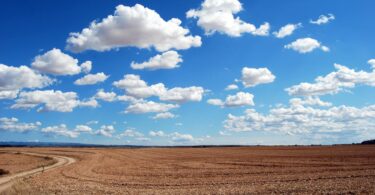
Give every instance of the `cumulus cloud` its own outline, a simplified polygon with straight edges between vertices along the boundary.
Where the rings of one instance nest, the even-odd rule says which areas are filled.
[[[26,66],[15,67],[2,64],[0,64],[0,99],[12,99],[16,98],[18,93],[21,89],[28,88],[28,89],[41,88],[51,85],[55,81],[48,77],[40,74],[31,69]]]
[[[133,129],[127,129],[119,135],[121,136],[119,137],[143,137],[145,136],[141,133]]]
[[[254,101],[253,100],[254,96],[252,94],[243,92],[239,92],[234,95],[228,95],[225,100],[226,101],[223,101],[219,99],[211,99],[207,100],[207,103],[212,105],[224,107],[231,107],[248,106],[252,106],[254,105]]]
[[[368,64],[370,64],[374,70],[375,68],[375,59],[370,59],[369,61],[368,59]]]
[[[104,74],[103,72],[99,72],[101,73],[93,74],[88,74],[81,78],[76,80],[74,83],[74,84],[79,85],[93,85],[102,82],[104,82],[109,76]]]
[[[328,23],[336,18],[335,17],[333,14],[329,14],[327,15],[320,15],[318,19],[314,20],[310,20],[310,23],[320,25]]]
[[[301,25],[303,24],[299,23],[297,24],[288,24],[280,28],[279,31],[273,32],[273,35],[278,38],[284,38],[284,37],[292,35],[295,30],[303,26]]]
[[[293,98],[289,100],[289,103],[293,106],[304,105],[315,106],[313,105],[320,106],[332,106],[332,103],[328,102],[326,102],[322,101],[319,97],[313,97],[309,96],[302,99],[300,98]]]
[[[181,103],[189,101],[201,101],[202,97],[204,93],[204,89],[201,87],[191,86],[193,87],[188,87],[184,88],[180,87],[174,87],[176,88],[167,89],[163,94],[162,92],[159,96],[159,99],[165,101],[169,101]]]
[[[115,48],[131,46],[141,48],[149,48],[153,47],[159,51],[166,51],[172,49],[188,49],[192,47],[199,47],[201,44],[201,37],[189,35],[189,30],[180,26],[181,22],[179,19],[175,18],[166,21],[155,11],[138,4],[132,7],[121,5],[117,6],[114,14],[110,15],[99,22],[93,21],[89,27],[85,28],[79,33],[71,33],[69,38],[67,40],[67,49],[74,52],[80,52],[86,50],[106,51]]]
[[[164,84],[161,83],[149,86],[148,85],[145,81],[141,80],[139,75],[129,74],[125,75],[124,75],[123,79],[114,82],[113,85],[118,88],[125,90],[128,95],[138,98],[147,98],[153,96],[157,96],[166,91]]]
[[[269,33],[270,24],[266,23],[262,25],[257,29],[253,24],[245,22],[234,15],[238,13],[243,10],[241,3],[237,0],[224,0],[220,1],[214,0],[205,0],[201,5],[200,9],[192,9],[187,12],[186,15],[187,18],[194,18],[198,19],[197,25],[204,29],[205,33],[208,35],[214,34],[216,32],[228,35],[234,37],[238,37],[245,33],[250,33],[254,35],[267,36]]]
[[[78,64],[78,60],[64,53],[59,49],[53,48],[53,49],[45,53],[46,54],[36,56],[34,60],[31,64],[32,68],[44,73],[56,75],[75,75],[80,73],[82,69],[87,72],[90,68],[91,71],[91,62],[89,61],[84,62],[81,68]]]
[[[181,65],[178,64],[183,61],[180,55],[175,51],[168,51],[161,54],[159,54],[151,58],[147,61],[142,63],[138,63],[132,62],[131,64],[131,68],[140,70],[144,69],[148,70],[167,69],[172,69],[177,68]]]
[[[75,129],[73,130],[77,132],[92,133],[93,129],[90,127],[86,125],[76,125]]]
[[[269,34],[270,28],[271,28],[269,23],[267,22],[266,22],[263,24],[257,29],[253,32],[252,33],[253,35],[260,36],[268,36]]]
[[[95,133],[95,134],[107,137],[112,137],[114,132],[115,132],[115,130],[114,126],[110,125],[102,125]]]
[[[275,79],[276,78],[268,68],[252,68],[244,67],[242,70],[242,84],[246,87],[253,87],[260,84],[272,83]]]
[[[329,52],[330,50],[328,47],[323,45],[318,41],[314,39],[310,38],[300,38],[302,39],[297,39],[297,40],[291,43],[284,46],[284,48],[289,49],[291,49],[300,53],[305,54],[303,53],[308,53],[314,51],[314,50],[319,48],[323,51],[325,52]]]
[[[150,136],[155,137],[161,137],[168,136],[162,131],[150,131],[149,134]]]
[[[224,105],[228,107],[235,107],[248,105],[250,106],[254,105],[253,99],[254,97],[252,94],[243,92],[238,92],[237,94],[233,95],[228,95],[225,101],[225,103]]]
[[[120,101],[129,102],[133,102],[131,103],[137,102],[141,102],[145,100],[141,99],[138,99],[131,96],[125,95],[118,95],[114,92],[105,92],[104,89],[99,89],[96,94],[92,97],[92,99],[96,99],[101,100],[108,102]]]
[[[181,103],[188,101],[201,101],[202,97],[204,93],[204,89],[201,87],[193,86],[184,88],[180,87],[177,87],[169,89],[165,87],[164,83],[160,83],[154,84],[149,86],[145,81],[141,80],[139,75],[126,74],[122,80],[116,81],[112,84],[116,87],[125,90],[126,94],[138,98],[147,98],[153,96],[157,96],[160,100],[165,101],[169,101]]]
[[[209,104],[217,106],[223,106],[224,104],[224,102],[220,99],[208,99],[207,102]]]
[[[88,107],[95,108],[99,106],[98,102],[94,99],[90,99],[86,101],[79,101],[79,102],[78,106],[83,107]]]
[[[358,108],[344,105],[325,108],[313,107],[297,104],[293,104],[288,107],[283,106],[271,109],[268,114],[262,114],[252,109],[246,110],[244,114],[240,116],[229,114],[224,122],[225,129],[231,131],[268,131],[285,133],[289,135],[312,136],[322,134],[329,135],[333,133],[344,133],[342,135],[348,132],[354,136],[361,136],[370,132],[374,133],[375,122],[375,105]]]
[[[87,61],[83,63],[82,63],[80,67],[81,67],[82,72],[86,73],[86,74],[90,72],[92,68],[92,62],[91,61]]]
[[[9,90],[5,91],[0,91],[0,100],[5,99],[15,99],[17,96],[19,92],[18,90]]]
[[[152,118],[156,120],[161,119],[169,119],[174,118],[177,116],[172,113],[168,112],[161,112],[163,113],[159,113],[152,117]]]
[[[11,118],[2,117],[1,119],[0,117],[0,131],[3,130],[3,131],[20,132],[25,132],[38,129],[41,125],[41,122],[27,123],[19,122],[19,120],[18,119],[13,117]]]
[[[229,90],[237,90],[239,87],[235,84],[231,84],[229,85],[224,89],[228,91]]]
[[[26,92],[21,92],[18,99],[16,101],[10,108],[17,109],[30,109],[39,106],[38,111],[47,111],[68,112],[72,112],[74,108],[79,106],[96,107],[98,103],[94,100],[86,101],[88,102],[78,100],[78,95],[74,92],[64,92],[57,90],[45,90],[43,91],[39,90],[34,91]]]
[[[48,134],[53,134],[68,137],[73,138],[77,138],[79,136],[79,132],[75,131],[69,130],[65,124],[61,124],[59,125],[53,126],[49,126],[41,129],[41,132]]]
[[[172,141],[177,142],[189,142],[194,141],[194,137],[192,135],[188,134],[183,134],[176,132],[175,132],[170,135],[172,139]]]
[[[356,71],[345,66],[337,64],[334,64],[336,71],[330,73],[324,76],[320,76],[316,78],[314,83],[310,83],[304,82],[285,89],[289,95],[304,96],[315,96],[329,94],[335,94],[346,89],[354,88],[356,85],[360,84],[364,85],[375,86],[375,73],[373,69],[371,72],[361,71]]]
[[[117,94],[113,92],[106,92],[102,89],[98,90],[94,97],[94,98],[109,102],[112,102],[116,100],[117,98]]]
[[[132,113],[139,114],[146,113],[150,113],[166,112],[174,108],[178,108],[179,106],[175,104],[171,104],[159,103],[151,101],[146,101],[144,102],[138,102],[131,104],[126,108],[125,113]]]

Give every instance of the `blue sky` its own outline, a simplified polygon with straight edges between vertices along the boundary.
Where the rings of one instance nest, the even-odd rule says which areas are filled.
[[[373,1],[280,1],[196,0],[187,2],[165,1],[86,1],[2,1],[0,7],[1,37],[0,56],[0,141],[37,141],[76,142],[102,144],[184,145],[199,144],[320,144],[351,143],[373,138],[375,131],[375,63],[374,26],[370,23],[375,17]]]

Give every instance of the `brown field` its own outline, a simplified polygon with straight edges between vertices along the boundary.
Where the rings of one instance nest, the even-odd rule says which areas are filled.
[[[339,194],[375,194],[375,146],[355,145],[351,146],[280,147],[244,147],[222,148],[154,148],[132,149],[86,148],[2,148],[1,151],[24,151],[73,157],[77,160],[75,163],[23,179],[20,183],[16,183],[13,187],[25,193],[38,194],[190,194],[245,194],[254,193],[263,194],[278,193],[289,194],[293,193],[302,194],[322,193]]]
[[[29,155],[18,153],[0,152],[0,169],[4,170],[9,171],[9,174],[12,174],[32,169],[39,167],[46,166],[54,163],[55,161],[51,158],[47,158]],[[4,175],[0,175],[0,177],[2,176],[6,176]]]

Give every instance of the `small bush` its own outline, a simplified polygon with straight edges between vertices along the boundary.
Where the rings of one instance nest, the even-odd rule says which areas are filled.
[[[9,171],[2,169],[0,169],[0,175],[4,175],[9,174]]]
[[[44,159],[47,160],[53,160],[53,158],[48,156],[45,156]]]

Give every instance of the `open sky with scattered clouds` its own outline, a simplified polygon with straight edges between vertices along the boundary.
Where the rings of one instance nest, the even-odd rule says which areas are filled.
[[[0,141],[29,141],[74,142],[98,144],[173,145],[220,144],[329,144],[358,142],[375,137],[375,27],[371,22],[375,19],[374,2],[370,0],[326,1],[217,0],[165,1],[69,1],[15,1],[5,0],[0,3],[1,40],[0,49]]]

